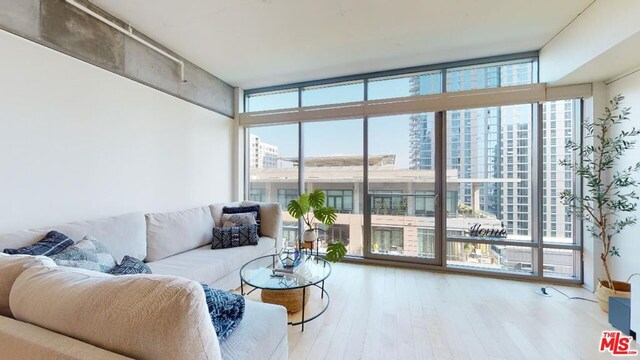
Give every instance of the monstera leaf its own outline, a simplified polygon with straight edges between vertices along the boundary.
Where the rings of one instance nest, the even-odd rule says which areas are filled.
[[[316,190],[308,194],[304,194],[300,195],[299,199],[290,201],[287,206],[287,210],[290,215],[296,219],[302,219],[307,229],[311,230],[316,226],[315,223],[316,220],[328,226],[332,226],[338,218],[335,209],[324,206],[325,202],[325,195],[323,191],[317,188]],[[310,217],[312,213],[314,217]]]
[[[315,218],[324,224],[328,226],[332,226],[335,222],[337,219],[337,215],[335,209],[334,209],[330,207],[322,207],[320,208],[315,208],[313,212]]]
[[[302,194],[298,200],[292,200],[288,203],[287,210],[289,214],[293,217],[297,219],[301,218],[309,212],[310,208],[309,194]]]
[[[309,204],[311,208],[316,209],[323,208],[325,203],[325,195],[323,191],[319,189],[317,189],[312,192],[308,194]]]
[[[342,242],[333,242],[335,243],[328,244],[326,252],[326,259],[331,262],[339,262],[343,260],[347,253],[347,250],[345,246]]]

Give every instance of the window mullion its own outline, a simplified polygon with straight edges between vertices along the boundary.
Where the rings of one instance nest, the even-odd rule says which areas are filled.
[[[543,198],[543,146],[542,125],[543,103],[537,103],[532,105],[532,142],[533,146],[532,151],[532,164],[531,168],[532,194],[531,202],[532,206],[531,218],[532,232],[532,241],[537,244],[537,252],[534,256],[534,272],[539,278],[543,276],[543,231],[543,208],[542,204]]]

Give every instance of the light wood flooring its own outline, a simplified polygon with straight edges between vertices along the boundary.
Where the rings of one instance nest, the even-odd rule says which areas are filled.
[[[597,352],[602,330],[612,330],[605,313],[601,312],[597,304],[576,300],[569,300],[550,289],[551,298],[535,294],[542,284],[418,270],[351,264],[335,264],[331,275],[325,285],[331,296],[331,306],[322,316],[305,325],[305,331],[301,332],[299,326],[289,327],[289,359],[556,359],[604,359],[613,357]],[[595,299],[593,294],[582,288],[556,286],[570,295]],[[308,311],[309,315],[320,305],[319,290],[314,290]],[[260,299],[257,290],[250,298]]]

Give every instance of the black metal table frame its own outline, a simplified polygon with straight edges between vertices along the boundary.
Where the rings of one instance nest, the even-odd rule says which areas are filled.
[[[301,331],[304,332],[304,324],[317,318],[327,310],[330,304],[330,295],[324,288],[324,283],[330,274],[330,272],[326,278],[319,282],[306,285],[290,289],[289,288],[275,289],[267,289],[265,290],[278,291],[288,291],[298,289],[302,289],[302,317],[301,321],[295,322],[288,322],[288,325],[294,326],[301,325]],[[310,318],[305,319],[306,297],[306,293],[305,289],[311,286],[315,286],[321,290],[321,299],[324,299],[325,295],[327,299],[325,306],[317,313]],[[243,279],[242,275],[242,271],[248,263],[242,266],[240,273],[241,293],[242,297],[248,295],[258,289],[263,290],[266,288],[264,288],[252,285]],[[254,288],[245,294],[244,289],[244,283]],[[270,254],[264,257],[272,256]],[[258,259],[258,258],[249,262],[249,263]]]

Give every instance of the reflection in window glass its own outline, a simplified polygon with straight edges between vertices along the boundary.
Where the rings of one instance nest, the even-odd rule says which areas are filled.
[[[311,106],[352,102],[360,101],[364,100],[364,82],[362,81],[345,83],[303,88],[302,93],[302,106]]]
[[[247,112],[273,110],[298,107],[298,92],[296,88],[291,90],[252,94],[247,96],[245,102],[246,110]]]
[[[448,69],[446,75],[446,91],[451,92],[507,86],[523,85],[532,83],[533,75],[533,64],[530,60],[526,62],[479,65],[452,69]]]
[[[576,251],[568,249],[543,249],[543,260],[544,258],[543,270],[544,276],[567,278],[577,277],[576,271],[578,271],[579,267],[578,259],[580,254]]]
[[[403,228],[399,227],[384,227],[374,226],[372,229],[372,252],[374,253],[396,255],[404,255],[404,239]]]
[[[532,248],[526,247],[471,243],[457,242],[447,242],[447,266],[454,267],[461,267],[478,269],[527,273],[531,274],[533,270],[533,253]]]
[[[531,222],[531,207],[530,154],[532,114],[531,105],[520,105],[453,111],[447,112],[447,151],[448,187],[453,186],[457,188],[457,203],[447,200],[447,230],[462,232],[465,237],[483,237],[482,233],[474,232],[471,227],[475,226],[488,231],[505,231],[510,240],[532,241],[530,236]]]
[[[419,228],[417,233],[418,239],[418,256],[428,258],[435,258],[435,252],[436,248],[435,241],[435,232],[433,229]]]
[[[432,72],[381,78],[375,79],[368,80],[368,100],[374,100],[412,96],[434,94],[442,92],[442,80],[440,71]]]

